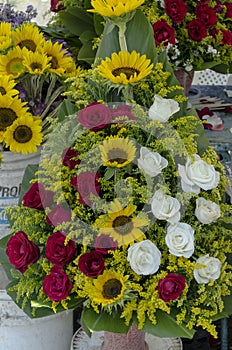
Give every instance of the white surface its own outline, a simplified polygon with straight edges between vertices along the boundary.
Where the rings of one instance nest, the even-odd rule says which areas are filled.
[[[91,338],[88,337],[84,331],[80,328],[74,335],[73,338],[71,348],[70,350],[101,350],[101,346],[103,342],[104,336],[104,332],[94,332]],[[182,344],[180,339],[176,338],[159,338],[154,336],[150,334],[146,334],[145,339],[148,345],[149,350],[182,350]]]
[[[208,69],[206,69],[206,70],[194,72],[194,76],[192,84],[195,85],[231,85],[232,83],[232,75],[228,74],[223,74],[217,73],[212,70]]]
[[[70,350],[70,346],[73,333],[73,312],[69,311],[60,313],[47,317],[35,319],[30,319],[12,300],[6,293],[4,290],[0,290],[0,350]]]

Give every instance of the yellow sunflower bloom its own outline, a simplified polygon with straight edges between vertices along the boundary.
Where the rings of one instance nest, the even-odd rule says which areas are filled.
[[[21,48],[17,46],[11,50],[5,55],[0,55],[0,74],[7,75],[14,79],[19,77],[19,76],[25,72],[25,68],[23,64],[23,60],[26,54],[25,48],[23,49],[19,49]]]
[[[10,79],[10,77],[6,75],[0,75],[0,95],[7,95],[12,97],[20,93],[19,92],[17,89],[14,89],[16,82],[14,80]]]
[[[131,244],[135,241],[139,241],[145,238],[143,231],[139,229],[139,227],[148,226],[149,220],[145,217],[132,217],[132,215],[135,211],[137,207],[134,205],[128,204],[128,207],[123,208],[119,201],[116,198],[111,205],[111,210],[109,210],[108,214],[102,215],[95,221],[94,226],[99,229],[99,234],[107,234],[111,237],[116,241],[117,241],[119,246],[127,245]]]
[[[126,85],[136,83],[144,78],[151,73],[154,64],[150,64],[151,60],[146,58],[146,55],[139,56],[141,55],[134,50],[133,49],[132,53],[125,51],[121,51],[118,53],[113,53],[111,57],[112,58],[106,57],[97,68],[100,74],[105,78],[116,84],[121,84]]]
[[[45,54],[38,52],[39,51],[33,52],[29,51],[26,55],[23,61],[24,66],[25,66],[30,74],[42,74],[49,69],[50,66],[49,59]]]
[[[54,73],[58,75],[64,75],[67,69],[68,72],[70,68],[70,66],[73,60],[70,56],[66,56],[67,52],[66,50],[62,48],[62,44],[60,44],[57,42],[53,44],[51,41],[47,41],[43,46],[43,50],[45,53],[50,59],[50,66],[48,70],[49,72]]]
[[[136,148],[133,143],[127,139],[116,137],[110,137],[110,138],[103,141],[103,145],[99,145],[100,150],[103,163],[104,166],[107,166],[121,168],[127,165],[131,162],[132,162],[135,157]]]
[[[21,101],[19,98],[15,97],[13,98],[7,95],[1,95],[0,93],[0,131],[4,131],[13,124],[14,121],[19,118],[26,114],[28,108],[24,106],[26,103]]]
[[[6,146],[10,148],[10,151],[15,152],[21,152],[22,154],[33,153],[37,152],[37,148],[41,143],[43,138],[41,122],[34,120],[33,116],[28,113],[22,117],[17,119],[6,131],[4,136],[4,140],[6,144]]]
[[[91,0],[91,4],[93,8],[88,10],[90,12],[95,12],[103,16],[104,17],[118,17],[126,13],[133,11],[137,8],[142,4],[143,4],[145,0]]]
[[[91,281],[88,290],[89,297],[94,303],[102,305],[102,307],[106,307],[112,304],[116,304],[120,302],[124,295],[126,288],[126,282],[128,279],[128,277],[116,272],[110,271],[105,270],[103,274],[98,276],[97,278]]]
[[[6,22],[1,22],[0,25],[0,51],[6,50],[7,49],[12,45],[11,30],[11,24]]]
[[[21,49],[26,48],[27,50],[35,52],[37,48],[40,49],[41,47],[45,42],[43,35],[40,31],[38,27],[37,27],[32,23],[24,23],[26,24],[22,24],[19,28],[17,28],[13,31],[12,32],[12,36],[14,43],[15,46],[19,46]]]

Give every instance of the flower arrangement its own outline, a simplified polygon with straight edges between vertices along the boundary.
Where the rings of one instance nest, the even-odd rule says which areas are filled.
[[[166,50],[170,61],[174,69],[182,69],[187,72],[206,69],[207,68],[214,69],[225,74],[231,72],[231,63],[232,53],[231,49],[232,45],[232,5],[230,1],[219,0],[219,1],[202,0],[198,1],[184,0],[158,0],[154,1],[146,0],[143,7],[145,12],[153,26],[155,40],[158,51]]]
[[[36,24],[29,22],[19,22],[18,17],[15,17],[14,25],[9,21],[3,21],[0,25],[1,44],[0,59],[0,140],[2,150],[9,150],[13,152],[20,152],[24,154],[36,152],[38,147],[45,138],[50,122],[49,118],[53,118],[57,115],[60,105],[63,100],[62,92],[66,90],[67,86],[64,81],[72,74],[76,74],[76,66],[74,60],[70,55],[68,51],[62,43],[48,41],[43,33]]]
[[[35,174],[26,174],[28,183],[18,207],[6,209],[11,225],[11,234],[1,240],[2,262],[10,280],[7,291],[21,308],[34,318],[83,305],[81,320],[82,326],[89,332],[103,330],[121,333],[127,332],[133,322],[139,329],[163,337],[192,337],[196,326],[201,326],[216,337],[217,333],[213,321],[231,313],[231,295],[232,275],[229,255],[231,251],[231,206],[225,202],[225,189],[228,183],[224,169],[216,153],[204,137],[204,129],[194,110],[187,110],[185,98],[164,55],[162,61],[157,61],[151,25],[140,9],[141,1],[105,1],[93,0],[93,11],[103,13],[108,18],[94,66],[90,69],[80,71],[78,77],[72,78],[68,93],[76,103],[78,110],[66,116],[62,122],[52,121],[52,130],[43,149],[39,170]]]

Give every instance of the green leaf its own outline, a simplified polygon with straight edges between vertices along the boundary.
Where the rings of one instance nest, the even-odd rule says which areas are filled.
[[[182,337],[191,339],[193,336],[195,332],[194,330],[190,330],[186,328],[183,324],[179,325],[176,323],[175,316],[171,314],[168,314],[160,310],[156,311],[157,323],[158,324],[154,325],[148,320],[146,320],[145,325],[143,329],[146,332],[158,337],[163,338]]]
[[[107,180],[108,180],[114,176],[115,170],[114,168],[110,167],[108,167],[104,175],[104,179]]]
[[[96,30],[94,28],[93,15],[80,8],[74,7],[70,7],[65,11],[59,12],[59,16],[64,25],[71,33],[76,35],[79,36],[84,32],[89,30],[94,31]]]
[[[120,314],[115,312],[113,312],[110,314],[103,311],[101,311],[98,315],[93,309],[87,308],[85,308],[82,313],[80,323],[81,321],[81,326],[83,323],[83,327],[86,331],[87,328],[90,332],[99,331],[103,331],[103,330],[116,333],[127,333],[130,327],[125,325],[124,321],[120,318]]]
[[[22,199],[24,195],[29,189],[31,186],[31,185],[30,181],[36,177],[35,174],[38,169],[39,165],[37,164],[29,164],[26,168],[24,174],[22,182],[21,190],[19,199],[18,203],[19,205],[22,203]]]
[[[94,23],[94,27],[97,35],[99,38],[103,32],[104,28],[104,20],[102,16],[98,14],[95,13],[93,16]]]
[[[62,121],[64,120],[66,116],[74,114],[78,109],[75,104],[68,99],[64,99],[61,104],[60,103],[59,110],[57,115],[57,119],[58,121]]]

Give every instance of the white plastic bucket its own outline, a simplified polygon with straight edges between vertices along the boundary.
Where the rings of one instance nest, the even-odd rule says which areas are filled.
[[[6,293],[4,290],[0,290],[0,350],[70,350],[73,333],[73,311],[66,311],[46,317],[36,319],[32,319],[27,316],[13,301]]]
[[[8,234],[10,229],[10,225],[4,212],[4,209],[8,206],[12,206],[17,205],[20,193],[23,176],[27,165],[31,164],[35,164],[39,163],[40,159],[40,152],[24,155],[17,153],[7,151],[2,153],[3,157],[0,167],[0,238],[2,238]]]

